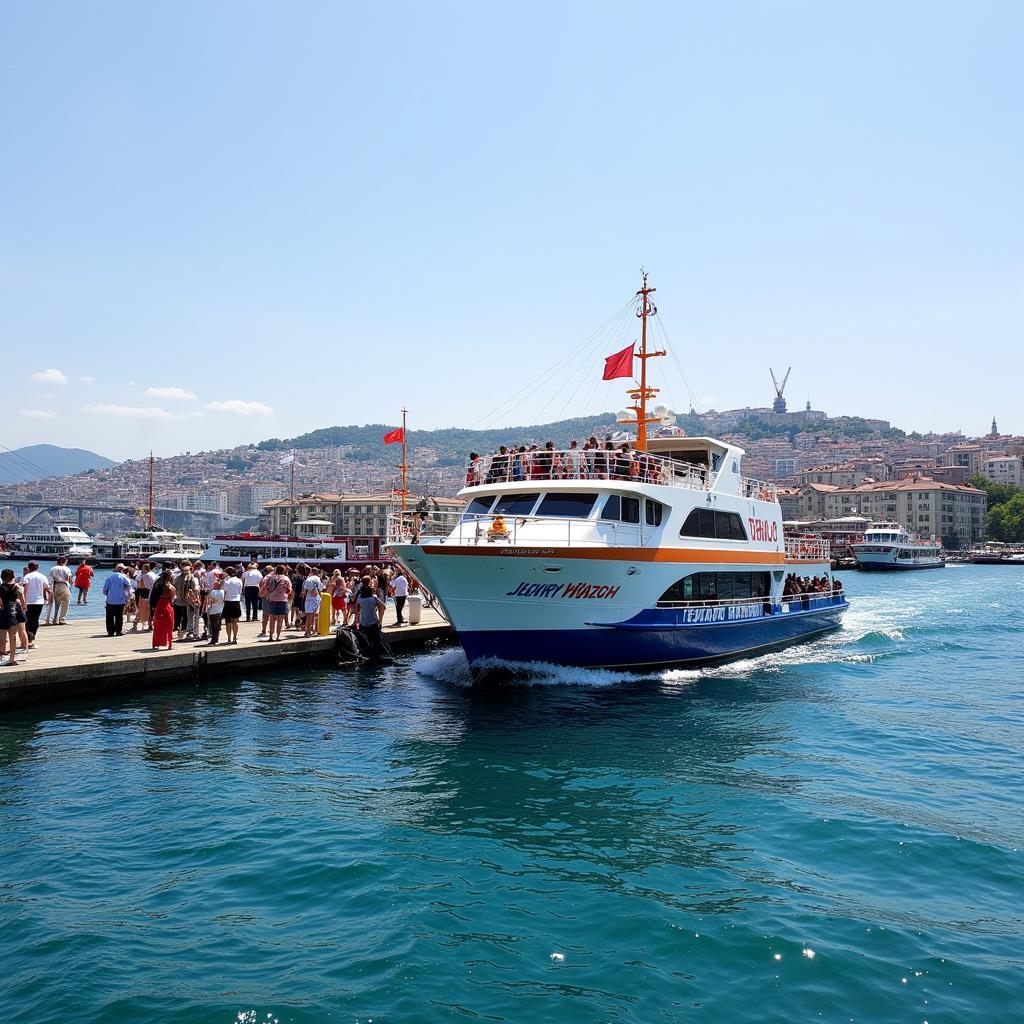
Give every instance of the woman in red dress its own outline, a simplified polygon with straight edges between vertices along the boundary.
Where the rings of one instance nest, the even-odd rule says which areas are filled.
[[[152,619],[152,648],[157,651],[165,646],[169,651],[172,647],[174,620],[173,599],[174,595],[173,574],[170,569],[165,569],[153,589],[150,600]]]

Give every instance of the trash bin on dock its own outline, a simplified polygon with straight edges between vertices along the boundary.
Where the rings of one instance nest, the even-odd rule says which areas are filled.
[[[408,596],[407,603],[407,618],[410,625],[418,625],[421,619],[422,605],[422,596],[418,593],[413,593]]]
[[[320,605],[317,623],[317,631],[319,636],[328,636],[330,632],[331,606],[331,595],[323,592],[320,599]]]

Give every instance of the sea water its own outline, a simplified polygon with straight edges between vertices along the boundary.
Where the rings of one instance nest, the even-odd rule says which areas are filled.
[[[312,670],[194,688],[183,686],[5,712],[0,720],[0,1020],[6,1022],[411,1022],[904,1021],[910,1024],[1018,1019],[1024,1009],[1024,750],[1023,568],[965,566],[895,576],[844,574],[852,605],[842,630],[801,647],[712,669],[637,675],[538,666],[522,684],[481,693],[471,688],[464,658],[452,647],[405,658],[390,668],[356,671]]]

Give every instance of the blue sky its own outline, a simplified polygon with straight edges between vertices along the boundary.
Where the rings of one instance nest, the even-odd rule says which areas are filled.
[[[7,447],[43,441],[91,448],[116,458],[219,447],[341,423],[396,422],[403,402],[415,427],[491,423],[501,402],[526,389],[497,421],[513,424],[622,406],[618,385],[591,387],[604,355],[634,339],[634,323],[539,386],[530,383],[620,309],[648,267],[673,350],[703,408],[768,403],[771,367],[794,366],[787,394],[792,404],[887,418],[907,428],[984,432],[995,413],[1003,430],[1024,433],[1020,399],[1024,196],[1020,99],[1024,91],[1024,7],[1014,3],[423,4],[99,3],[5,5],[0,40],[4,157],[0,165],[0,321],[8,373]],[[673,360],[657,365],[671,406],[690,402]]]

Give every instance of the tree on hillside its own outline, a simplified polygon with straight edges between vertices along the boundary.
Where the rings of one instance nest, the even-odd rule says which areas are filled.
[[[968,481],[969,485],[986,492],[988,496],[988,507],[990,511],[994,508],[1007,502],[1017,495],[1023,493],[1020,488],[1012,484],[1001,484],[993,482],[983,475],[977,474]]]
[[[1008,500],[1001,503],[989,511],[987,519],[987,528],[988,536],[992,539],[1010,543],[1018,543],[1024,541],[1024,493],[1017,488],[1017,493]]]

